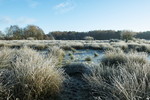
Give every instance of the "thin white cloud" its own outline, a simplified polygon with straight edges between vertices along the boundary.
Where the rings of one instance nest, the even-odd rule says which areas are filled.
[[[21,17],[17,19],[16,22],[16,23],[21,24],[31,24],[35,22],[36,22],[36,20],[32,18]]]
[[[10,17],[0,17],[0,24],[19,24],[17,25],[26,24],[32,24],[36,22],[36,20],[32,18],[22,17],[15,19],[14,19]]]
[[[70,2],[63,2],[65,3],[61,3],[55,6],[55,9],[65,8],[69,6],[70,6]]]
[[[34,0],[26,0],[29,6],[29,7],[34,8],[36,8],[40,3]]]
[[[60,3],[56,5],[55,5],[53,9],[55,10],[55,13],[60,14],[68,12],[74,9],[75,7],[75,3],[71,0],[67,0],[67,1]]]

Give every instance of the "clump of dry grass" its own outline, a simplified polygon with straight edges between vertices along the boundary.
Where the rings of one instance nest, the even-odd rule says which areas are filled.
[[[57,65],[59,61],[55,55],[54,52],[49,53],[48,57],[43,55],[32,49],[26,47],[19,50],[4,48],[4,49],[0,51],[0,65],[1,70],[3,69],[7,69],[12,71],[13,73],[12,75],[11,73],[7,76],[11,77],[11,76],[15,77],[11,80],[15,80],[8,88],[7,84],[10,83],[6,81],[8,79],[2,78],[4,79],[2,80],[7,82],[2,83],[0,82],[1,83],[3,88],[5,88],[5,93],[9,92],[8,97],[10,97],[11,98],[7,100],[14,100],[18,98],[20,100],[41,100],[54,99],[59,92],[61,88],[62,84],[64,80],[63,70],[56,68]],[[5,74],[4,72],[2,76],[5,76],[6,72]],[[2,97],[1,94],[0,97]],[[51,50],[54,51],[56,50]]]
[[[149,95],[150,87],[150,69],[149,64],[143,64],[145,65],[138,63],[127,63],[123,65],[122,64],[118,65],[117,69],[113,67],[102,65],[94,67],[92,71],[93,75],[89,76],[85,75],[84,76],[89,84],[91,89],[90,89],[93,96],[98,98],[101,100],[123,100],[146,100],[150,98],[150,93]]]
[[[137,48],[136,46],[136,50],[142,52],[146,52],[150,53],[150,45],[148,44],[140,44]]]
[[[96,51],[94,54],[94,57],[98,57],[99,55]]]
[[[65,55],[65,54],[64,50],[59,48],[60,47],[54,46],[50,48],[49,46],[48,51],[49,53],[47,55],[48,57],[52,55],[57,58],[55,59],[58,59],[58,64],[61,64]]]
[[[148,56],[147,53],[143,52],[129,51],[131,52],[125,53],[121,50],[119,49],[113,49],[115,50],[106,51],[104,57],[102,59],[102,63],[108,65],[112,65],[123,64],[129,62],[137,62],[143,64],[147,63],[148,62],[147,57]]]
[[[11,68],[12,63],[11,63],[15,58],[16,53],[15,49],[11,49],[13,50],[6,48],[4,48],[0,50],[0,69],[3,68]]]
[[[127,43],[123,42],[125,41],[122,41],[118,42],[113,42],[109,44],[111,45],[115,48],[119,48],[123,50],[123,51],[127,51],[128,50],[128,46]]]
[[[130,49],[135,50],[139,52],[145,52],[150,53],[150,45],[147,43],[148,44],[144,43],[139,43],[135,42],[133,43],[128,43],[127,46],[128,44],[128,49],[130,50],[132,50]]]
[[[87,82],[90,86],[90,91],[93,95],[95,98],[99,98],[101,100],[146,100],[150,98],[150,65],[146,57],[147,57],[145,52],[143,56],[143,53],[134,52],[130,52],[126,54],[121,51],[109,51],[106,53],[107,61],[112,63],[110,64],[100,64],[100,66],[96,66],[92,68],[92,72],[93,74],[89,76],[90,75],[84,75],[85,78]]]
[[[85,58],[85,61],[92,61],[92,58],[89,56]]]
[[[103,50],[113,50],[112,44],[111,46],[110,43],[100,43],[99,45],[99,49],[100,48]]]
[[[40,43],[39,44],[37,43],[33,44],[28,44],[27,46],[36,50],[46,50],[48,47],[48,45]]]

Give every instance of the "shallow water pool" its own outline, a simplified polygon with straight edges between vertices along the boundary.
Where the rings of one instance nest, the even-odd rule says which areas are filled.
[[[100,50],[95,50],[85,49],[87,50],[83,49],[85,50],[76,50],[75,52],[71,51],[66,51],[66,56],[65,54],[64,61],[67,62],[84,62],[93,63],[97,64],[100,63],[101,58],[104,56],[104,51]]]

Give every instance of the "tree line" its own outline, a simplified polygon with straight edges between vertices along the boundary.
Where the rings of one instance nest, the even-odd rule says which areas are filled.
[[[20,40],[24,39],[26,40],[30,39],[37,40],[50,40],[54,38],[50,35],[49,34],[45,34],[43,30],[39,27],[34,25],[28,25],[24,28],[21,28],[17,25],[11,25],[10,27],[6,28],[5,32],[4,34],[1,30],[0,33],[0,39],[7,40]]]
[[[36,40],[54,40],[52,39],[59,40],[83,40],[88,39],[101,40],[118,39],[126,38],[126,41],[132,37],[134,36],[135,38],[148,39],[149,41],[150,37],[150,31],[142,32],[136,32],[125,30],[120,31],[108,30],[96,30],[87,32],[83,32],[67,31],[56,31],[50,32],[47,34],[45,34],[43,30],[39,27],[35,25],[27,25],[26,27],[22,28],[21,28],[17,25],[11,25],[10,27],[6,28],[5,32],[0,31],[0,39],[3,40],[23,40],[21,39],[27,40],[31,39]],[[91,38],[86,38],[88,37],[93,37]]]
[[[95,30],[93,31],[86,32],[82,32],[66,31],[59,31],[51,32],[50,34],[57,40],[85,40],[85,37],[91,37],[95,40],[103,40],[118,39],[125,39],[126,41],[129,40],[133,39],[134,36],[134,38],[145,39],[150,40],[150,31],[142,32],[136,32],[128,30],[117,30],[119,31],[111,30]]]

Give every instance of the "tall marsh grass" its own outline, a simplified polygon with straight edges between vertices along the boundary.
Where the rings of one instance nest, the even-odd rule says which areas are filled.
[[[104,64],[109,65],[114,65],[121,64],[129,62],[137,62],[143,64],[147,63],[148,61],[147,57],[148,57],[147,53],[143,52],[129,51],[128,53],[124,53],[121,49],[113,49],[115,50],[106,51],[104,57],[103,57],[101,62]]]
[[[108,66],[101,65],[98,67],[93,68],[93,75],[90,76],[84,75],[86,79],[86,80],[91,87],[90,87],[91,92],[93,95],[93,96],[98,98],[101,100],[146,100],[150,98],[150,92],[149,94],[150,88],[150,70],[149,64],[142,65],[138,63],[128,63],[124,65],[118,65],[118,69]],[[133,68],[129,68],[126,66],[129,66]]]
[[[51,51],[48,56],[43,55],[36,51],[32,49],[26,47],[18,50],[5,48],[0,51],[0,70],[6,69],[8,73],[10,71],[13,73],[6,74],[4,71],[0,76],[2,81],[0,83],[0,88],[2,88],[0,92],[0,99],[1,98],[3,98],[2,100],[19,100],[47,100],[51,99],[51,100],[55,99],[61,89],[62,84],[65,78],[64,75],[63,70],[59,68],[60,69],[56,68],[56,67],[59,62],[59,59],[55,56],[53,56],[58,54],[54,54],[55,48],[51,48]],[[14,82],[12,83],[10,85],[8,80],[7,82],[7,77],[4,77],[4,76],[8,75],[8,77],[14,77],[10,80]],[[5,98],[2,96],[5,94],[6,94]],[[2,93],[4,94],[1,95],[1,92]]]
[[[103,63],[98,66],[96,66],[92,68],[92,72],[93,74],[89,76],[90,75],[84,75],[85,78],[87,82],[90,86],[90,91],[94,97],[99,99],[100,100],[149,100],[150,98],[150,65],[148,61],[147,60],[147,55],[146,53],[142,53],[134,52],[124,53],[121,51],[107,51],[106,54],[103,59]]]

